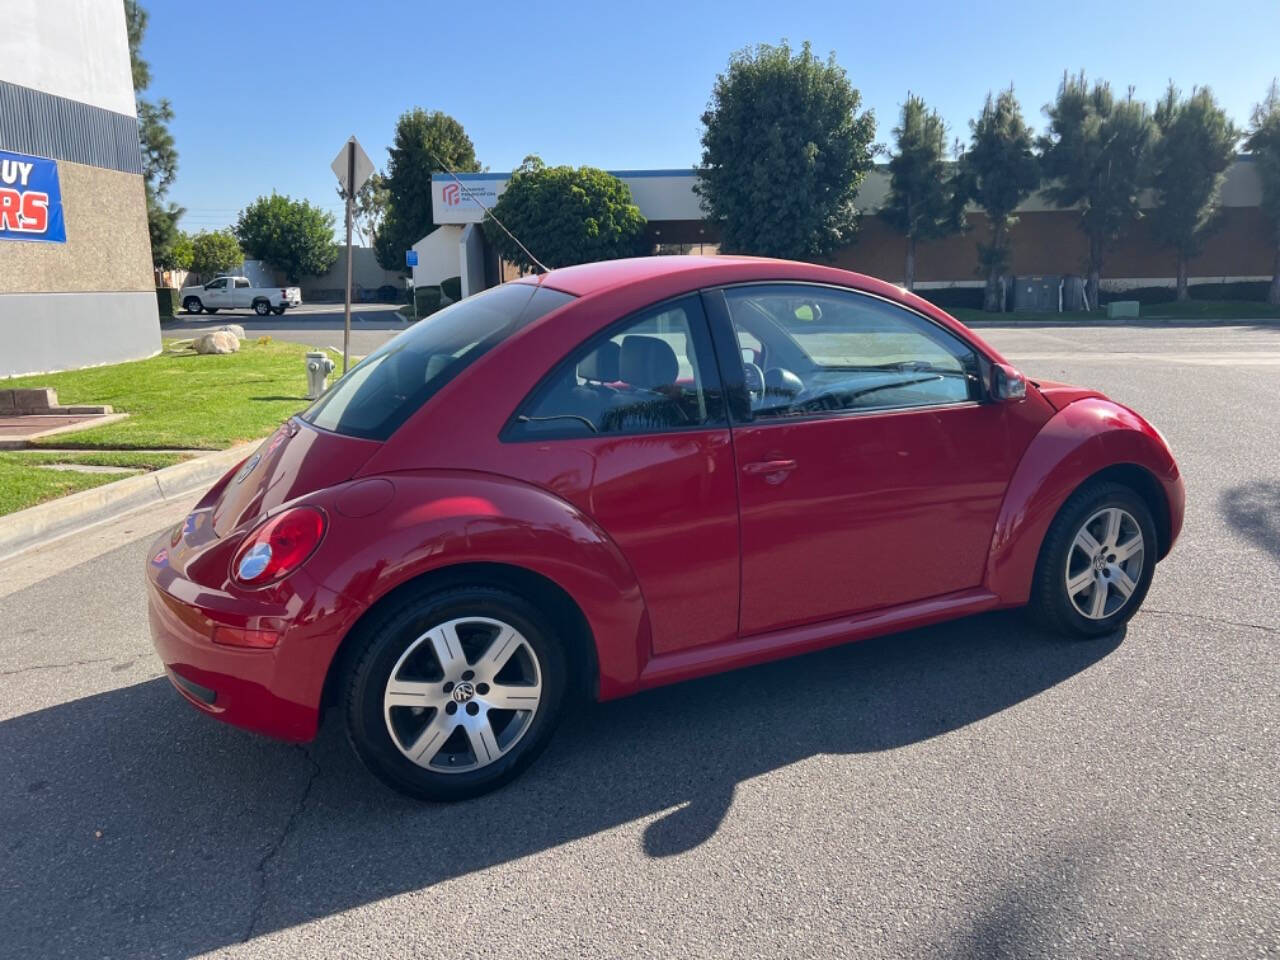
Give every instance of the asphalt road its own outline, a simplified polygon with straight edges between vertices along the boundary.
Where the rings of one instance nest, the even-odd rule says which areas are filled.
[[[1145,607],[1124,634],[1077,645],[1049,639],[1012,614],[982,616],[581,709],[526,778],[487,798],[456,806],[419,805],[390,793],[361,771],[332,719],[310,747],[285,746],[222,726],[192,711],[164,681],[146,635],[141,571],[151,534],[186,508],[123,520],[0,566],[0,956],[487,957],[1254,957],[1280,954],[1280,326],[984,330],[984,334],[1030,374],[1096,385],[1143,411],[1166,433],[1186,473],[1190,502],[1183,540],[1159,569]]]
[[[344,304],[305,304],[278,317],[274,315],[262,318],[249,311],[220,311],[215,316],[182,314],[162,327],[163,337],[191,337],[232,322],[244,326],[247,335],[256,338],[267,334],[274,339],[296,342],[318,348],[332,347],[341,353],[344,333]],[[352,304],[351,353],[356,356],[365,356],[387,339],[410,326],[397,316],[394,305],[380,304]]]

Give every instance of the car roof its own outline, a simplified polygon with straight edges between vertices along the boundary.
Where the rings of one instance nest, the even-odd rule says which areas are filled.
[[[584,296],[610,289],[681,274],[698,274],[696,284],[711,284],[739,279],[746,273],[759,272],[760,277],[805,276],[815,269],[823,273],[832,269],[791,261],[770,258],[726,255],[709,256],[697,255],[663,255],[602,261],[555,269],[544,274],[522,278],[522,282],[539,283],[578,296]],[[872,279],[840,270],[846,283],[854,279]]]

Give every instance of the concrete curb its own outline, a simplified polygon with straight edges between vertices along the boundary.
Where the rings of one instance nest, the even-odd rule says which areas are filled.
[[[247,457],[261,442],[254,441],[145,474],[126,478],[0,517],[0,560],[58,538],[110,520],[121,514],[152,504],[171,500],[211,484],[237,463]]]

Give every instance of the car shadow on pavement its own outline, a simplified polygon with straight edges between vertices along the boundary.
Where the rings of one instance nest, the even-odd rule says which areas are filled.
[[[669,687],[623,701],[582,707],[568,717],[545,755],[518,782],[478,800],[454,805],[420,804],[384,789],[361,769],[345,742],[339,717],[330,715],[317,741],[305,748],[275,743],[212,722],[183,704],[162,678],[14,718],[0,724],[0,924],[13,954],[186,955],[211,950],[527,856],[637,820],[647,820],[640,841],[646,855],[663,858],[689,851],[713,836],[731,807],[737,784],[817,755],[883,752],[938,737],[1009,708],[1085,670],[1118,648],[1123,633],[1080,644],[1049,638],[1015,614],[990,614]],[[856,766],[839,794],[853,808],[866,793],[893,788],[881,780],[856,783]]]
[[[1221,509],[1229,524],[1280,561],[1280,483],[1269,481],[1257,481],[1224,491],[1221,500]]]

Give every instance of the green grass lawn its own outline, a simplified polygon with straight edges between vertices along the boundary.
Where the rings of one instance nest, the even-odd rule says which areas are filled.
[[[99,473],[91,474],[43,469],[40,465],[68,463],[125,467],[148,471],[172,465],[186,458],[182,455],[121,452],[52,452],[46,453],[0,452],[0,516],[60,497],[121,479],[121,474]]]
[[[1193,300],[1140,306],[1140,319],[1190,320],[1203,319],[1237,319],[1244,320],[1280,318],[1280,308],[1257,301],[1234,301]],[[1018,311],[999,314],[968,308],[946,309],[964,324],[979,321],[1010,323],[1033,321],[1070,323],[1106,320],[1105,304],[1100,312],[1081,312],[1045,313]]]
[[[48,437],[41,445],[87,449],[220,449],[263,436],[306,405],[304,355],[308,348],[299,344],[275,341],[263,345],[247,339],[236,354],[199,356],[188,349],[175,350],[169,341],[161,355],[145,360],[55,374],[0,379],[0,388],[52,386],[63,404],[108,404],[131,415],[126,420],[81,432]]]

